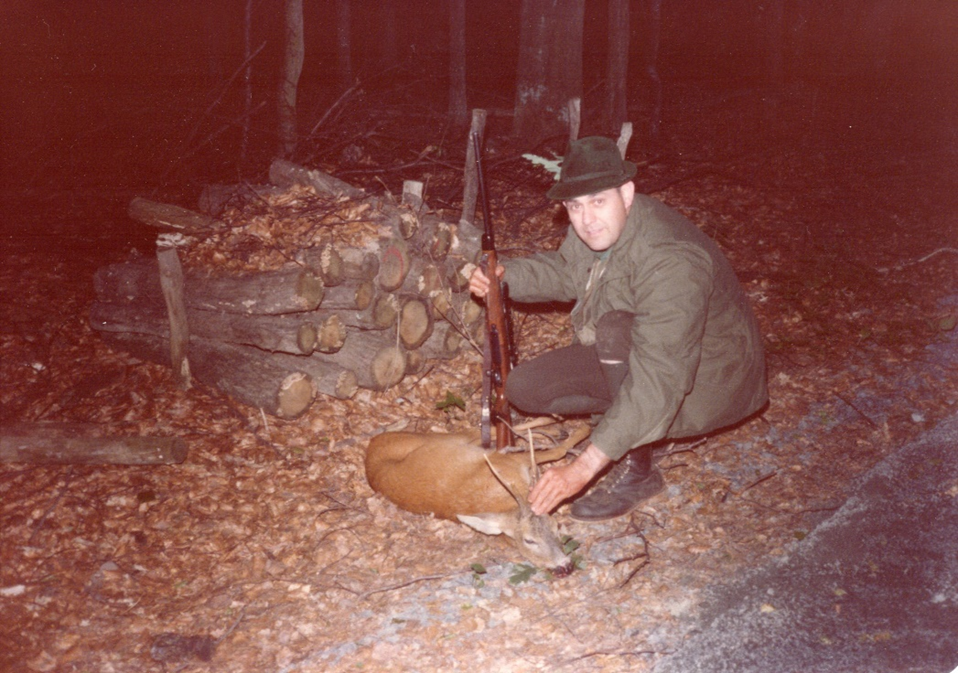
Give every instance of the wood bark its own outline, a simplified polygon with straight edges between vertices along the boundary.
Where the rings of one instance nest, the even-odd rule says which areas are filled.
[[[351,87],[354,80],[351,53],[351,15],[350,0],[336,0],[335,5],[336,29],[336,54],[337,70],[340,88],[345,91]]]
[[[424,371],[430,361],[435,360],[447,360],[455,357],[462,351],[463,338],[452,325],[445,323],[437,326],[430,336],[420,348],[406,353],[407,364],[406,369],[406,374],[415,374]]]
[[[239,206],[248,201],[255,198],[264,198],[282,191],[276,185],[254,185],[246,183],[239,184],[209,184],[204,186],[197,201],[197,206],[200,212],[209,216],[212,222],[219,224],[219,220],[213,219],[219,216],[230,207]]]
[[[295,152],[297,141],[297,124],[296,109],[298,82],[301,74],[305,56],[303,14],[303,0],[285,0],[285,48],[282,75],[278,100],[279,138],[279,154],[283,157],[289,157]]]
[[[189,329],[184,294],[184,276],[181,264],[175,247],[158,247],[157,254],[161,289],[166,303],[169,331],[171,364],[178,387],[187,391],[191,384],[187,351],[189,336]]]
[[[609,39],[608,62],[608,108],[609,128],[616,133],[628,119],[627,103],[629,50],[630,44],[630,21],[629,0],[608,0],[608,31]]]
[[[357,282],[347,282],[339,286],[325,289],[322,305],[322,309],[347,310],[364,310],[370,307],[378,294],[373,280],[366,280]]]
[[[473,109],[471,119],[470,132],[467,137],[466,158],[464,170],[464,182],[463,209],[460,218],[460,227],[465,226],[475,227],[475,216],[478,197],[478,176],[474,144],[472,138],[474,136],[481,138],[483,137],[487,116],[487,111],[483,109]]]
[[[268,352],[252,347],[222,342],[193,336],[190,341],[189,354],[195,379],[220,390],[245,403],[282,418],[298,417],[310,407],[316,392],[342,399],[352,398],[358,388],[357,379],[354,373],[319,354],[300,356]],[[141,359],[164,364],[163,353],[168,348],[166,339],[146,334],[103,333],[103,338],[110,345],[126,351]]]
[[[91,323],[107,343],[147,360],[169,365],[171,343],[179,343],[177,361],[188,361],[193,380],[211,385],[241,401],[283,418],[294,418],[308,409],[317,393],[343,398],[351,397],[359,387],[381,391],[398,384],[409,371],[422,371],[431,359],[451,357],[481,322],[481,308],[464,291],[470,266],[478,258],[481,233],[472,223],[448,224],[426,207],[418,183],[405,183],[402,204],[383,197],[372,197],[334,177],[279,159],[271,164],[271,179],[277,186],[308,185],[328,200],[334,210],[343,202],[342,231],[322,220],[328,230],[309,232],[309,246],[292,252],[295,263],[281,269],[219,277],[189,270],[176,280],[176,250],[158,251],[157,259],[137,259],[100,268],[94,278],[97,297],[90,314]],[[179,308],[166,304],[160,267],[170,265],[169,297],[180,300]],[[358,226],[348,220],[362,218]]]
[[[380,267],[379,256],[375,253],[349,248],[338,247],[331,242],[324,242],[319,245],[311,247],[303,251],[300,257],[306,267],[322,278],[325,286],[332,287],[339,285],[349,280],[370,280],[376,277]]]
[[[661,37],[661,10],[662,0],[649,0],[648,31],[649,36],[645,59],[645,71],[649,84],[649,95],[651,99],[651,106],[648,134],[648,154],[654,156],[658,153],[660,144],[663,104],[663,89],[658,62]]]
[[[466,0],[449,0],[449,89],[448,114],[453,125],[462,128],[468,121],[466,78]]]
[[[245,315],[187,309],[187,318],[193,334],[200,337],[253,346],[268,351],[295,354],[310,354],[316,349],[318,338],[318,325],[327,320],[330,314],[301,313],[286,315]],[[148,334],[169,339],[169,325],[166,314],[154,305],[144,303],[136,304],[120,304],[95,301],[91,308],[91,326],[101,332]]]
[[[567,102],[574,97],[582,98],[582,30],[584,14],[584,0],[522,0],[520,39],[513,134],[531,145],[544,138],[568,131]]]
[[[288,187],[294,185],[303,185],[312,187],[319,194],[325,194],[337,197],[347,197],[355,199],[363,199],[366,195],[364,191],[332,176],[315,169],[309,169],[294,163],[280,159],[272,162],[269,171],[270,182],[281,187]]]
[[[391,330],[353,333],[349,335],[343,348],[333,354],[313,354],[310,359],[322,361],[354,373],[359,387],[380,391],[385,390],[399,383],[405,375],[406,363],[405,353],[398,343],[395,333]]]
[[[92,424],[40,422],[0,426],[0,462],[47,464],[115,464],[136,465],[182,463],[188,454],[187,444],[181,439],[174,437],[141,437],[103,436],[101,427]]]
[[[324,286],[321,279],[307,270],[295,265],[277,271],[259,272],[241,276],[206,277],[195,274],[185,274],[185,300],[188,308],[244,314],[281,314],[312,310],[319,306],[324,296]],[[94,282],[98,297],[102,300],[117,303],[145,302],[164,305],[157,260],[143,259],[120,264],[115,264],[100,268],[95,275]]]
[[[136,197],[129,203],[128,214],[131,218],[149,226],[178,231],[188,234],[204,234],[216,229],[221,229],[227,227],[223,222],[210,216],[175,205],[153,201],[140,197]]]

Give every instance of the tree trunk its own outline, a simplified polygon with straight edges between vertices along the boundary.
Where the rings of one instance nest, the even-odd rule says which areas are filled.
[[[279,98],[279,154],[283,157],[291,157],[295,151],[297,142],[296,107],[298,81],[302,71],[304,54],[303,0],[286,0],[285,27],[285,51]]]
[[[397,3],[392,1],[380,3],[382,18],[381,63],[383,71],[397,66],[399,61],[397,45]]]
[[[622,126],[628,119],[627,103],[629,50],[630,46],[630,21],[629,0],[609,0],[608,21],[609,39],[608,66],[608,91],[609,95],[608,112],[611,132],[618,133]]]
[[[351,15],[350,0],[336,0],[335,6],[336,18],[336,41],[337,71],[340,88],[345,91],[352,87],[354,78],[351,55]]]
[[[645,71],[649,82],[651,103],[650,110],[648,152],[649,156],[656,156],[660,152],[663,96],[661,79],[658,69],[658,57],[661,35],[661,8],[662,0],[650,0],[649,9],[649,32],[648,47],[646,55]]]
[[[0,427],[0,462],[47,464],[113,464],[136,465],[181,463],[186,459],[188,448],[182,439],[170,437],[128,437],[102,436],[100,427],[92,424],[70,423],[22,423]]]
[[[243,39],[243,48],[245,65],[243,75],[244,112],[243,117],[243,125],[240,148],[239,167],[240,173],[244,172],[248,149],[253,103],[252,64],[252,46],[251,39],[253,8],[253,0],[246,0],[244,4]]]
[[[456,127],[461,127],[468,123],[468,111],[466,93],[466,30],[465,26],[466,0],[449,0],[449,102],[448,113],[451,121]]]
[[[584,0],[522,0],[520,42],[513,134],[531,145],[546,137],[567,132],[569,128],[567,103],[571,98],[582,97],[582,30],[584,14]]]
[[[767,56],[767,88],[764,100],[765,107],[764,112],[766,126],[774,127],[779,119],[779,105],[785,91],[785,15],[784,0],[772,0],[767,5],[762,13],[764,19]]]

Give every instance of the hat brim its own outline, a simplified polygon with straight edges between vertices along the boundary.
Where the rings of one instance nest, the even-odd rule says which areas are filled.
[[[554,200],[567,200],[621,186],[633,178],[637,172],[637,165],[630,161],[622,161],[622,172],[588,175],[568,180],[561,180],[547,191],[547,198]]]

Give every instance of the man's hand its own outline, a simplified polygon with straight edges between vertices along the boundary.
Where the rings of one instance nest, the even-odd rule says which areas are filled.
[[[469,286],[470,292],[479,298],[485,297],[488,292],[490,284],[489,279],[481,267],[476,267],[472,273],[469,280]],[[498,265],[496,271],[497,276],[501,279],[505,271],[504,266]]]
[[[584,452],[571,463],[546,470],[528,496],[533,513],[539,515],[549,513],[564,500],[578,493],[611,461],[598,447],[590,443]]]

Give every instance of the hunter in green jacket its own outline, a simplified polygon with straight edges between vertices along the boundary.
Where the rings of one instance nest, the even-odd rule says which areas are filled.
[[[517,302],[575,301],[571,316],[576,335],[575,343],[519,364],[509,376],[505,395],[514,406],[527,413],[602,414],[585,451],[572,463],[546,471],[529,496],[534,511],[540,515],[580,492],[611,463],[617,463],[589,494],[573,503],[572,518],[587,521],[605,520],[626,514],[665,486],[660,472],[652,466],[652,444],[663,439],[702,435],[734,424],[759,411],[768,402],[762,341],[748,301],[728,261],[714,242],[681,214],[650,197],[634,194],[635,165],[622,159],[615,144],[607,138],[591,137],[571,143],[563,160],[560,180],[548,194],[565,205],[572,225],[559,250],[504,262],[497,271],[508,286],[510,297]],[[480,269],[471,278],[470,289],[481,298],[489,282]]]

